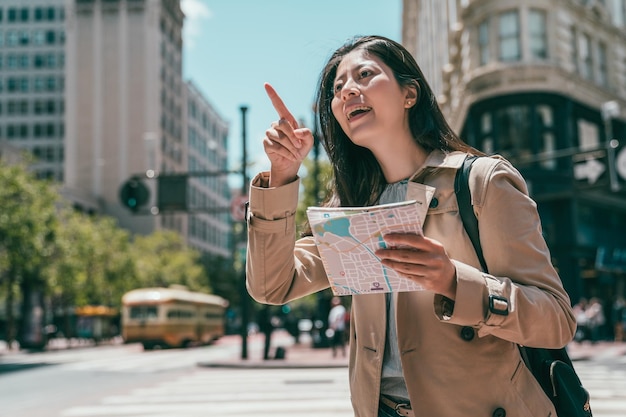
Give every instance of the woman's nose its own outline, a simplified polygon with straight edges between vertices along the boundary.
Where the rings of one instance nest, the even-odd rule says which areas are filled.
[[[343,86],[342,91],[342,100],[346,100],[352,97],[360,95],[360,90],[358,86],[354,80],[350,79],[348,79]]]

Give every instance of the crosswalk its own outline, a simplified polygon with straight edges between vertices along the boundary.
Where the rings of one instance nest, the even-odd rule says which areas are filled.
[[[184,355],[175,350],[143,352],[138,346],[125,346],[49,354],[45,358],[45,362],[56,364],[55,368],[70,376],[73,371],[84,371],[88,374],[117,373],[121,375],[142,373],[150,378],[122,394],[112,393],[82,405],[66,406],[56,417],[236,417],[253,415],[257,417],[295,416],[306,417],[348,417],[353,415],[349,393],[347,368],[285,368],[281,369],[200,367],[197,363],[233,356],[232,346],[218,344],[210,347],[186,350]],[[596,356],[593,360],[579,360],[574,363],[584,386],[589,390],[594,417],[626,417],[626,355],[606,349],[606,354]],[[21,360],[42,361],[35,355],[25,355]],[[253,343],[251,348],[256,356],[258,346]],[[151,373],[158,377],[150,380]]]
[[[257,417],[293,416],[306,417],[348,417],[353,415],[349,397],[346,368],[322,369],[247,369],[199,368],[192,372],[173,380],[150,387],[137,389],[125,395],[106,397],[99,404],[68,408],[62,412],[61,417],[93,417],[97,416],[118,417],[201,417],[233,417],[253,415]]]
[[[38,353],[28,353],[14,354],[4,359],[4,363],[13,363],[23,365],[35,365],[41,363],[45,363],[49,365],[55,365],[60,369],[68,371],[92,371],[115,372],[156,373],[183,368],[195,367],[201,361],[225,359],[232,356],[232,347],[219,345],[185,349],[183,355],[179,349],[144,351],[140,344],[127,345],[103,346],[93,349],[73,349],[53,351]]]
[[[622,417],[626,416],[626,356],[613,361],[610,363],[604,363],[596,361],[583,361],[575,362],[575,367],[584,387],[589,391],[591,399],[591,406],[594,417]]]
[[[124,395],[105,397],[99,404],[69,408],[63,411],[61,417],[94,417],[98,416],[117,417],[207,417],[236,417],[253,415],[257,417],[293,416],[306,417],[348,417],[353,415],[349,399],[347,372],[346,368],[308,369],[252,369],[198,368],[187,374],[151,387],[139,388]],[[626,367],[584,361],[576,363],[576,368],[585,386],[591,394],[594,417],[622,417],[626,415]]]

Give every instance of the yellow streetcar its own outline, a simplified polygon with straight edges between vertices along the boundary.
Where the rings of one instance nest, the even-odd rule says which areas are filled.
[[[226,300],[216,295],[190,291],[183,286],[174,286],[167,288],[147,288],[137,289],[127,292],[122,298],[122,335],[125,343],[143,343],[144,349],[182,347],[187,347],[193,345],[208,344],[224,335],[225,310],[229,304]]]

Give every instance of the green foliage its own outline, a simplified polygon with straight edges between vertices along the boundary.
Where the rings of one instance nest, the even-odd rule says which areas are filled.
[[[117,227],[115,220],[109,217],[93,217],[65,208],[60,210],[59,216],[63,225],[56,240],[56,257],[48,273],[50,291],[55,307],[65,307],[91,305],[104,305],[119,308],[121,294],[137,286],[138,282],[134,261],[132,257],[130,237],[128,232]]]
[[[330,183],[332,179],[332,168],[329,161],[325,159],[318,160],[319,173],[316,185],[315,170],[315,164],[313,159],[307,157],[303,163],[305,170],[301,180],[302,190],[301,197],[296,214],[296,221],[299,226],[298,232],[300,233],[306,223],[306,209],[311,206],[316,206],[320,205],[325,201],[329,191]]]
[[[106,216],[89,216],[75,211],[59,197],[58,191],[50,183],[34,178],[24,165],[7,165],[0,162],[0,298],[5,304],[8,340],[13,341],[16,334],[15,306],[21,305],[22,317],[31,313],[30,294],[45,294],[54,312],[68,311],[87,305],[101,305],[119,308],[123,293],[135,288],[179,284],[198,291],[210,292],[209,279],[198,252],[187,247],[181,237],[173,231],[156,232],[148,236],[132,237],[129,232],[119,227],[114,219]]]
[[[51,261],[57,229],[56,205],[58,194],[47,182],[36,180],[24,165],[14,165],[8,166],[0,162],[0,285],[0,289],[4,294],[8,331],[7,340],[12,341],[15,335],[13,312],[18,288],[25,300],[30,300],[30,290],[41,290],[45,285],[43,271]]]
[[[178,284],[186,286],[191,290],[209,292],[208,279],[200,261],[200,255],[197,251],[187,248],[180,235],[171,231],[159,231],[147,236],[137,236],[134,241],[133,248],[133,253],[140,286],[145,287],[159,286],[166,287],[172,284]]]

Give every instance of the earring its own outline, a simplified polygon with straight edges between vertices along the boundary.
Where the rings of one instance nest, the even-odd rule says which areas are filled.
[[[411,106],[412,105],[412,101],[411,100],[407,100],[406,104],[407,106]]]

